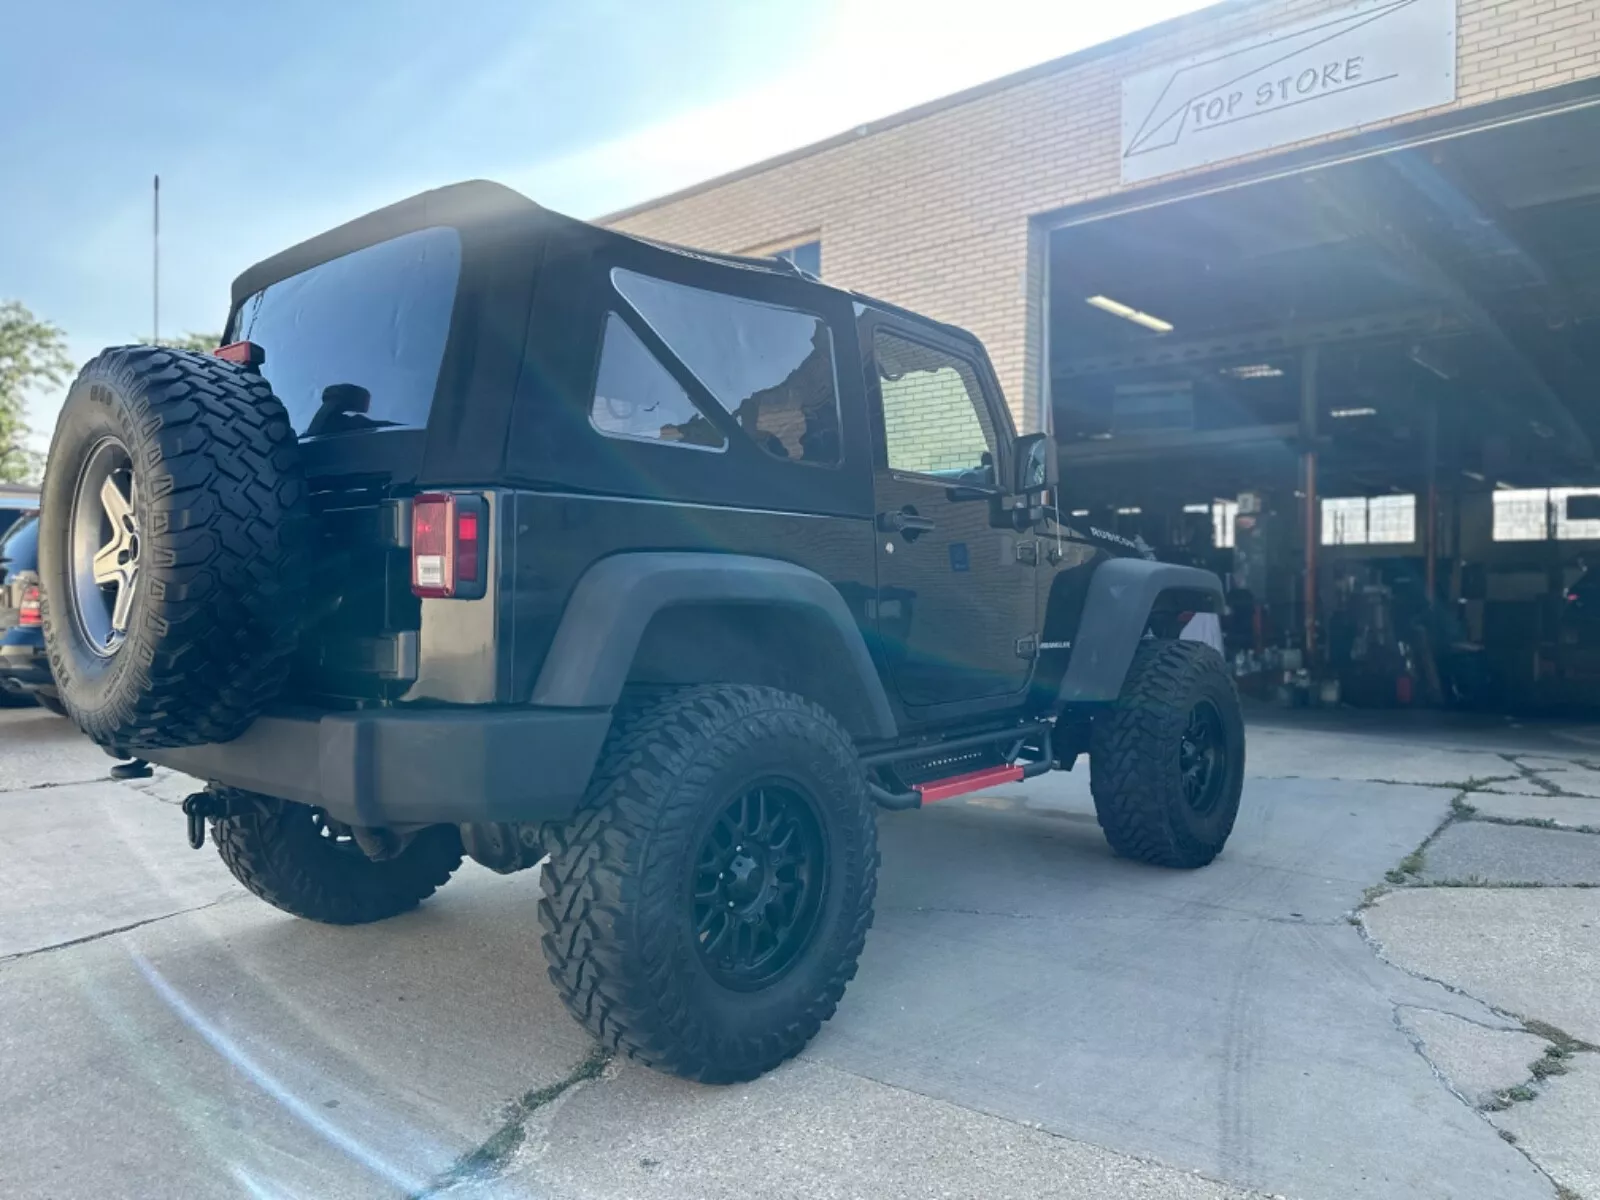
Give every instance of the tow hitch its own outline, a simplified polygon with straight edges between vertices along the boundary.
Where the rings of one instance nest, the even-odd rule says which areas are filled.
[[[227,806],[216,796],[207,792],[199,792],[190,795],[182,803],[182,809],[187,819],[187,839],[191,848],[198,850],[204,847],[207,817],[216,818],[227,815]]]
[[[246,813],[264,811],[264,799],[244,792],[230,791],[220,794],[208,790],[189,795],[182,803],[181,808],[187,819],[187,836],[190,847],[199,851],[204,845],[207,819],[221,819]]]

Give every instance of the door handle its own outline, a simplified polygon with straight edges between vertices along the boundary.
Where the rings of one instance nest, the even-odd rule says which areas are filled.
[[[918,514],[907,505],[907,509],[877,514],[877,527],[882,532],[899,532],[908,540],[913,540],[922,533],[934,530],[937,526],[932,519]]]

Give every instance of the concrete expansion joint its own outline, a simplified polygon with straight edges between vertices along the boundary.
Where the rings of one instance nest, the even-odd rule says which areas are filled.
[[[0,966],[35,956],[73,948],[168,920],[202,911],[230,902],[245,899],[243,894],[230,894],[202,904],[173,911],[61,942],[0,956]]]
[[[1501,751],[1500,756],[1518,771],[1518,777],[1538,787],[1547,795],[1559,797],[1583,799],[1588,798],[1581,793],[1571,792],[1561,788],[1559,784],[1545,777],[1546,768],[1534,768],[1521,760],[1526,756]],[[1583,762],[1573,759],[1575,765],[1586,766]]]

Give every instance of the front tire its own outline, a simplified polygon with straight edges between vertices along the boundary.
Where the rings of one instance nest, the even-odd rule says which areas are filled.
[[[1091,789],[1099,822],[1115,853],[1153,865],[1194,869],[1209,864],[1223,848],[1236,820],[1242,788],[1245,752],[1243,722],[1237,695],[1223,659],[1211,648],[1197,641],[1142,641],[1129,668],[1121,696],[1109,713],[1095,718],[1091,736]]]
[[[213,789],[226,797],[234,814],[214,821],[211,835],[222,859],[235,878],[252,893],[281,910],[303,918],[335,925],[364,924],[382,920],[413,908],[444,884],[463,860],[458,830],[453,826],[435,826],[420,831],[397,857],[378,862],[368,858],[341,827],[328,821],[321,811],[293,802]]]
[[[571,1012],[603,1043],[663,1071],[710,1084],[752,1079],[798,1053],[833,1013],[856,966],[873,914],[878,856],[874,812],[851,740],[825,711],[799,697],[764,687],[721,685],[688,688],[618,717],[583,806],[570,824],[551,830],[540,915],[550,975]]]

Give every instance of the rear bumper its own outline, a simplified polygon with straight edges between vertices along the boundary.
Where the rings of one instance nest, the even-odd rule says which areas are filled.
[[[339,822],[370,827],[422,824],[563,819],[572,814],[584,794],[612,719],[609,709],[499,708],[336,713],[300,712],[265,715],[231,743],[148,751],[149,760],[201,779],[319,807]]]
[[[31,627],[15,627],[0,636],[0,688],[19,688],[48,685],[53,682],[47,653],[44,647],[42,633]]]

